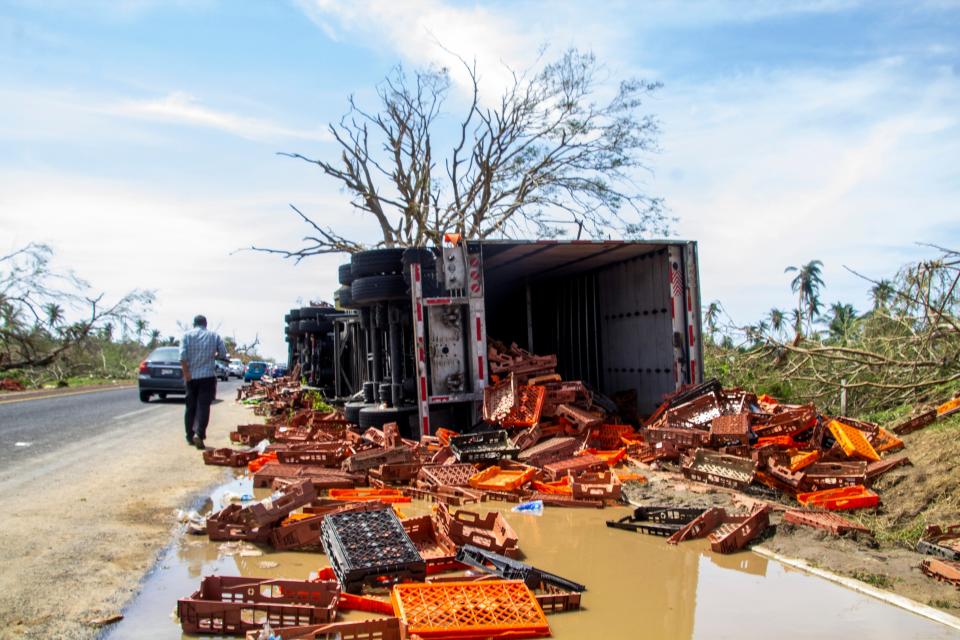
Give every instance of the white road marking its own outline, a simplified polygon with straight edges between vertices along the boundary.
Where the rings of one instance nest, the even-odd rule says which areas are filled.
[[[148,412],[153,410],[155,407],[146,408],[130,412],[113,417],[113,420],[118,420],[134,416]]]

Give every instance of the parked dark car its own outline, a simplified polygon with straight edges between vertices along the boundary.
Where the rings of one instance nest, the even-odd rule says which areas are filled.
[[[250,361],[247,365],[245,369],[243,378],[244,382],[249,382],[259,380],[267,373],[268,366],[266,362],[260,361]]]
[[[179,358],[179,347],[160,347],[151,352],[139,366],[138,385],[141,402],[149,402],[152,396],[156,395],[163,399],[169,394],[186,395],[186,390]]]
[[[286,375],[287,371],[287,368],[285,364],[276,364],[271,368],[270,373],[271,377],[277,378]]]
[[[229,381],[229,370],[227,364],[216,360],[215,365],[216,376],[218,380],[223,381]]]

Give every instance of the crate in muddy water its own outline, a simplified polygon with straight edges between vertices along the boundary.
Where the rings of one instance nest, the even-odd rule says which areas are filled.
[[[287,627],[326,623],[334,619],[340,590],[334,581],[315,582],[241,577],[209,576],[202,579],[200,589],[187,598],[178,599],[177,613],[183,632],[193,634],[242,635],[249,631],[260,629],[268,621],[272,627]]]
[[[761,508],[749,514],[738,516],[726,516],[723,523],[707,536],[714,552],[726,554],[733,553],[743,548],[747,543],[760,537],[769,526],[769,516],[767,508]]]
[[[244,507],[238,504],[229,504],[221,510],[210,515],[206,519],[206,526],[208,538],[212,541],[232,541],[265,542],[270,538],[270,527],[251,527],[242,517]]]
[[[320,544],[321,530],[323,515],[315,515],[311,517],[299,519],[272,529],[270,536],[270,542],[274,549],[280,551],[316,546]]]
[[[402,525],[421,556],[426,561],[453,561],[457,553],[457,547],[450,538],[443,533],[431,516],[427,515],[403,520]]]
[[[252,504],[244,508],[241,516],[251,527],[261,527],[278,522],[294,510],[308,504],[316,498],[316,491],[312,483],[308,480],[301,480],[284,490],[280,494]]]
[[[574,475],[589,472],[596,472],[608,470],[607,463],[597,456],[590,454],[584,454],[554,462],[544,465],[543,470],[551,480],[558,480],[569,474]]]
[[[460,464],[440,465],[427,465],[422,468],[418,475],[418,479],[423,483],[432,485],[465,486],[469,486],[469,479],[477,472],[477,467],[472,464],[466,463],[458,463]]]
[[[704,449],[697,449],[692,459],[683,465],[682,470],[684,476],[698,481],[734,489],[744,489],[753,481],[758,463],[751,460],[738,457],[721,454]]]
[[[203,451],[203,460],[206,465],[237,467],[244,467],[258,456],[257,451],[238,450],[229,448],[208,448]]]
[[[545,506],[563,507],[570,508],[604,508],[604,502],[600,500],[591,500],[574,498],[572,495],[560,495],[538,491],[532,493],[525,498],[529,501],[542,501]]]
[[[586,586],[582,584],[543,570],[520,561],[489,550],[468,544],[462,546],[456,553],[456,560],[463,564],[507,580],[521,580],[532,589],[537,589],[544,584],[548,584],[563,592],[581,592],[586,591]]]
[[[440,504],[436,513],[437,523],[441,531],[458,545],[469,544],[511,557],[518,557],[519,552],[517,535],[501,513],[493,511],[482,515],[478,513],[461,509],[451,513],[446,505]]]
[[[344,592],[360,593],[365,585],[372,588],[383,587],[403,581],[423,581],[426,577],[426,565],[394,511],[389,508],[370,511],[333,514],[325,517],[322,526],[322,543]]]
[[[338,622],[326,624],[291,627],[274,628],[274,634],[286,640],[406,640],[406,635],[398,618],[394,617],[388,618]],[[259,631],[247,632],[246,640],[261,640]]]
[[[509,439],[507,431],[503,430],[496,430],[450,437],[450,448],[459,462],[471,462],[494,461],[504,458],[516,458],[520,450]]]
[[[607,521],[605,525],[609,527],[653,535],[668,537],[672,535],[704,513],[705,509],[688,507],[668,506],[643,506],[637,507],[632,515],[623,517],[615,521]]]
[[[620,499],[622,492],[621,482],[614,472],[610,471],[583,473],[575,477],[572,483],[573,498],[587,500],[600,500],[606,502],[614,502]]]

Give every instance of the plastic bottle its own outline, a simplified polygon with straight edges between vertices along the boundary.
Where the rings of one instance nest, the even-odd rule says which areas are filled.
[[[543,514],[544,505],[542,500],[536,500],[532,501],[524,502],[514,506],[511,510],[512,512],[525,513],[538,516]]]

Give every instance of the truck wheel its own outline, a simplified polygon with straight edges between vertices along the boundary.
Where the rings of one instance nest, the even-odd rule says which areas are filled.
[[[290,313],[287,313],[284,317],[284,322],[288,323],[293,319]]]
[[[371,427],[382,428],[385,424],[393,422],[397,423],[401,436],[410,439],[418,439],[417,433],[414,427],[418,414],[416,406],[393,408],[383,408],[366,406],[359,412],[359,425],[362,430]]]
[[[340,307],[347,309],[355,308],[354,305],[352,295],[351,286],[344,286],[337,290],[335,297]]]
[[[140,401],[144,403],[149,403],[152,394],[148,392],[141,391],[139,394]]]
[[[351,259],[351,269],[353,277],[357,278],[385,274],[398,274],[402,267],[402,259],[405,249],[388,248],[365,251],[354,254]]]
[[[299,320],[300,314],[300,310],[299,308],[297,309],[291,309],[288,314],[289,316],[289,321],[292,321]]]
[[[306,333],[319,333],[329,331],[332,327],[332,323],[324,318],[316,318],[318,319],[304,320],[299,320],[299,331]]]
[[[408,291],[402,275],[380,275],[376,276],[360,277],[355,279],[351,286],[351,296],[354,304],[362,304],[387,301],[408,299]]]
[[[338,266],[338,280],[340,284],[345,285],[349,285],[353,282],[352,263],[348,263]]]
[[[343,410],[346,421],[359,426],[360,413],[362,409],[369,406],[361,402],[350,402],[345,404]]]

